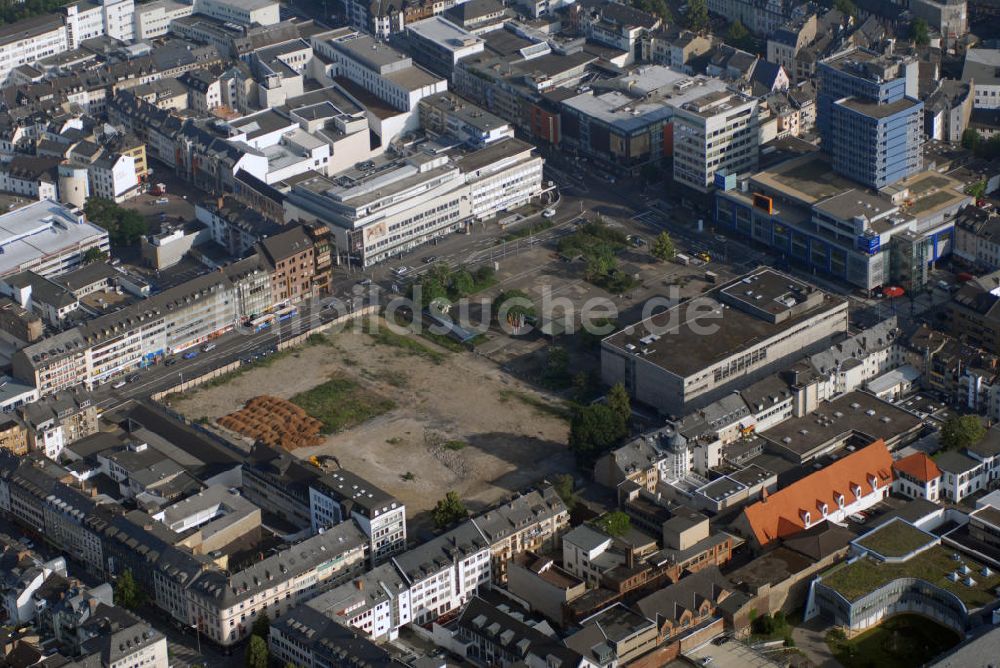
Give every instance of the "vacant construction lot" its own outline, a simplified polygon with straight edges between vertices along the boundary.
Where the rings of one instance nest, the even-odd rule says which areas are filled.
[[[565,448],[568,425],[559,405],[499,371],[495,365],[470,353],[448,351],[418,337],[384,333],[374,336],[355,327],[285,355],[268,366],[247,371],[223,385],[197,390],[172,401],[173,407],[192,419],[213,420],[242,407],[247,400],[262,393],[288,399],[328,382],[331,378],[346,378],[356,382],[368,401],[373,393],[390,401],[395,407],[362,424],[327,436],[321,446],[296,449],[295,456],[333,455],[346,467],[399,497],[416,514],[432,507],[448,490],[457,490],[472,510],[493,503],[512,492],[572,466],[572,457]],[[345,392],[343,412],[351,413],[351,392]]]

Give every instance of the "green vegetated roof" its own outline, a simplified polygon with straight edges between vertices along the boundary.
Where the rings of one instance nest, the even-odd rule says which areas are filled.
[[[896,519],[874,530],[857,540],[857,544],[886,557],[901,557],[914,551],[936,540],[935,537],[906,522]]]
[[[822,583],[841,594],[849,601],[854,601],[896,579],[903,578],[919,578],[956,595],[971,610],[985,605],[997,598],[994,591],[1000,583],[1000,573],[992,572],[987,577],[981,574],[982,565],[963,556],[959,562],[952,558],[953,551],[936,545],[903,562],[893,563],[880,561],[870,556],[859,558],[852,563],[839,565],[822,576]],[[958,569],[963,563],[970,569],[969,576],[976,582],[972,587],[948,579],[948,575]]]

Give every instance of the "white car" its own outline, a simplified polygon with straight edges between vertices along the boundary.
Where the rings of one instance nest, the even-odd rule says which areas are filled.
[[[545,218],[551,218],[555,216],[557,212],[553,209],[547,209],[541,214]]]
[[[122,379],[114,383],[112,386],[113,389],[119,389],[123,387],[127,384],[126,380]]]

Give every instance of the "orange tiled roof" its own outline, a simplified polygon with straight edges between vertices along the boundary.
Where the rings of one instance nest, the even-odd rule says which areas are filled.
[[[770,495],[766,499],[744,509],[744,514],[759,544],[763,546],[779,538],[791,536],[805,529],[803,513],[809,512],[812,526],[823,520],[821,506],[826,503],[829,513],[838,508],[837,499],[838,494],[843,495],[845,504],[852,503],[855,499],[853,488],[858,485],[862,496],[872,492],[869,476],[876,476],[880,488],[892,481],[892,460],[883,440],[879,439],[866,447],[856,451],[780,490]]]
[[[902,472],[914,479],[926,483],[941,476],[941,472],[935,462],[923,452],[918,452],[901,459],[893,463],[894,470]]]

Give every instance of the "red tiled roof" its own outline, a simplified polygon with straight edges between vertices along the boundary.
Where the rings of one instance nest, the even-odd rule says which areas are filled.
[[[854,486],[860,487],[862,497],[872,492],[869,476],[877,476],[879,488],[888,485],[892,479],[892,460],[883,440],[879,439],[868,446],[844,457],[829,465],[770,495],[766,499],[744,509],[744,515],[759,544],[766,545],[775,540],[796,534],[805,529],[803,514],[809,512],[812,526],[824,520],[819,506],[826,502],[829,512],[838,509],[837,496],[843,495],[845,505],[855,501]]]
[[[935,462],[923,452],[919,452],[903,458],[893,463],[893,469],[906,474],[916,480],[926,483],[941,476],[941,472]]]

